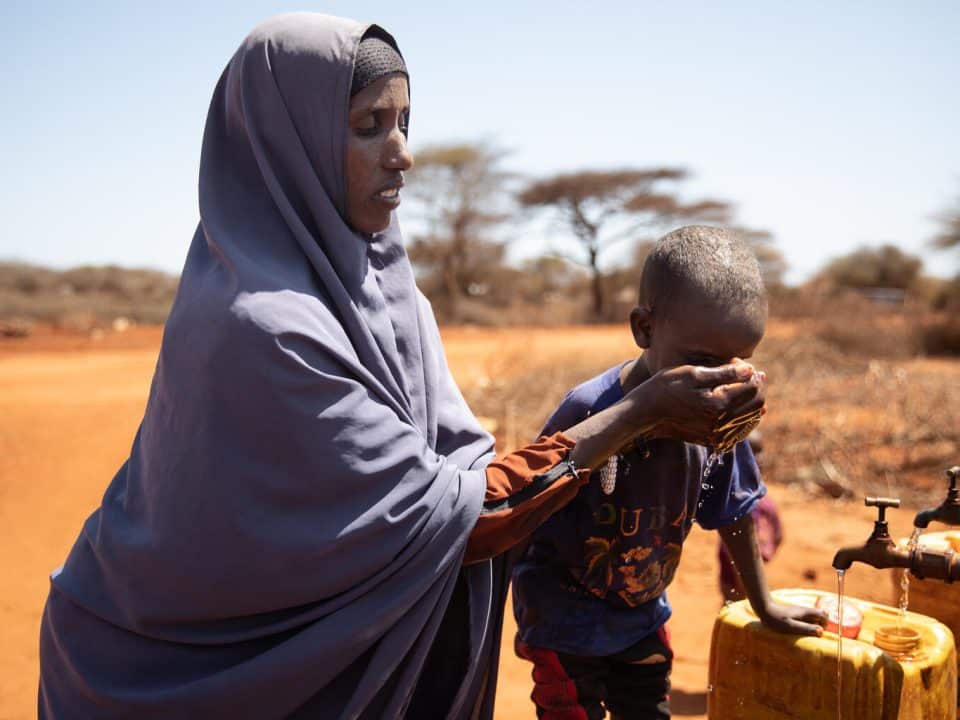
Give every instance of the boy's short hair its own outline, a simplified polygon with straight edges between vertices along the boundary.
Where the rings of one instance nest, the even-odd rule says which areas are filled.
[[[743,312],[751,315],[761,312],[765,317],[767,296],[758,261],[747,243],[737,234],[725,228],[699,225],[681,227],[669,233],[656,242],[646,259],[642,271],[639,298],[640,304],[666,313],[677,300],[694,297],[729,308],[737,307]]]

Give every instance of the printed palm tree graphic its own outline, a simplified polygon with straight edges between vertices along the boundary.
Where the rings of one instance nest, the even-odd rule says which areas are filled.
[[[583,580],[584,585],[601,598],[604,597],[613,580],[614,567],[619,561],[620,556],[617,538],[609,539],[597,537],[590,537],[585,542],[585,556],[587,560],[587,565]]]

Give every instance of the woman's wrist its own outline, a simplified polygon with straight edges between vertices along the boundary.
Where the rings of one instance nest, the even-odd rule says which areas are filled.
[[[653,423],[653,413],[650,407],[650,389],[641,386],[629,392],[623,400],[567,430],[565,434],[577,443],[570,457],[580,467],[595,468],[636,438],[647,433]]]
[[[636,387],[624,398],[624,402],[629,404],[628,414],[629,418],[628,436],[624,441],[629,442],[641,436],[649,436],[653,435],[662,417],[657,406],[662,394],[655,377],[651,377]]]

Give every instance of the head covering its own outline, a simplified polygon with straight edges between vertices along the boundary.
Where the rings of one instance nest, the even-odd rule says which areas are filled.
[[[436,688],[444,710],[430,717],[468,717],[493,691],[487,676],[493,645],[492,564],[460,568],[466,540],[481,509],[493,439],[475,421],[450,376],[430,307],[418,293],[395,219],[386,231],[371,237],[354,232],[344,221],[346,120],[355,55],[366,26],[323,15],[293,14],[267,21],[248,35],[220,78],[209,109],[200,163],[200,219],[165,333],[145,415],[129,456],[86,525],[50,590],[41,633],[41,717],[128,718],[392,718],[404,716],[416,690],[436,680],[422,675],[425,662],[449,647],[466,648],[461,672]]]
[[[381,37],[379,33],[368,31],[361,41],[357,52],[352,80],[351,97],[380,78],[391,74],[398,73],[408,76],[406,65],[398,50],[387,40]]]

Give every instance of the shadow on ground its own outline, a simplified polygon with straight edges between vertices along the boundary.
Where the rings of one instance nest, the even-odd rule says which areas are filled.
[[[673,716],[701,716],[706,713],[707,705],[706,692],[698,692],[692,693],[675,689],[670,691],[670,705]]]

